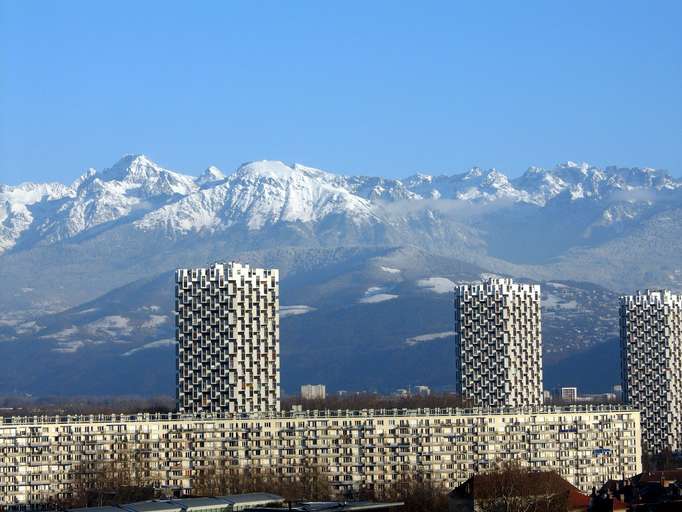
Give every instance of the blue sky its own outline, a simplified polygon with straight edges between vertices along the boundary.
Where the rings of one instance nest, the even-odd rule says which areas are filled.
[[[278,2],[0,1],[0,183],[73,179],[87,167],[106,168],[126,153],[145,153],[164,166],[196,174],[212,163],[229,172],[242,162],[258,159],[295,161],[339,172],[401,177],[417,172],[457,172],[475,165],[498,168],[514,177],[531,165],[550,166],[569,159],[595,163],[660,167],[682,176],[682,2],[573,1],[569,2]]]

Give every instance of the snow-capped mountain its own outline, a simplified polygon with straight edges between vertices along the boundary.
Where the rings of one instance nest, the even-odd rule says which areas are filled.
[[[200,176],[196,178],[195,183],[200,186],[210,186],[210,185],[225,179],[225,176],[221,170],[214,166],[209,166]]]
[[[497,170],[471,169],[462,173],[433,175],[422,173],[403,179],[341,175],[297,164],[269,161],[250,162],[227,174],[212,165],[198,176],[165,169],[142,155],[128,155],[105,171],[89,169],[71,184],[0,185],[0,365],[6,387],[25,380],[18,373],[38,376],[23,390],[45,392],[43,375],[80,375],[73,386],[108,375],[97,392],[166,389],[158,383],[172,382],[172,282],[174,269],[233,259],[281,270],[283,304],[290,305],[283,323],[283,356],[290,361],[287,379],[308,378],[318,368],[341,367],[340,381],[346,382],[349,369],[365,365],[372,376],[396,375],[396,385],[407,375],[440,385],[450,379],[450,288],[455,281],[493,273],[551,283],[545,286],[547,345],[554,355],[573,353],[617,336],[616,294],[646,287],[667,287],[682,291],[682,182],[661,171],[647,168],[603,168],[570,162],[548,169],[533,167],[514,180]],[[440,379],[429,381],[420,360],[440,361]],[[389,354],[392,363],[382,370],[375,365]],[[359,387],[373,385],[367,378],[355,381]],[[150,364],[163,354],[163,365]],[[156,377],[149,377],[149,367],[157,368]],[[363,324],[362,335],[352,327]]]
[[[331,216],[344,216],[356,223],[369,223],[375,219],[370,202],[350,192],[336,183],[336,176],[319,170],[299,165],[288,166],[281,162],[260,161],[243,165],[227,178],[214,180],[215,186],[206,186],[206,180],[202,178],[204,188],[181,199],[151,212],[135,223],[136,227],[143,230],[162,229],[170,233],[209,230],[224,230],[236,225],[244,226],[249,230],[259,230],[278,223],[317,223]]]
[[[15,187],[3,185],[0,189],[0,251],[5,251],[17,245],[21,248],[37,243],[49,243],[71,238],[94,228],[118,222],[130,223],[141,231],[160,230],[175,237],[183,233],[224,230],[239,225],[249,230],[260,230],[279,223],[316,225],[334,216],[356,226],[383,224],[391,225],[394,219],[388,218],[376,205],[401,201],[450,200],[477,203],[522,203],[542,207],[563,194],[573,201],[585,199],[609,201],[648,202],[655,192],[678,190],[682,183],[661,171],[645,168],[599,168],[586,164],[566,163],[549,170],[531,166],[521,177],[511,180],[499,171],[474,168],[465,173],[436,176],[417,174],[404,180],[362,176],[342,176],[297,164],[289,165],[276,161],[262,161],[245,164],[228,176],[212,165],[198,178],[162,168],[143,155],[127,155],[112,167],[100,172],[90,169],[71,185],[26,183]],[[623,218],[632,219],[632,208],[615,207],[605,203],[600,223],[611,222]]]
[[[0,253],[14,246],[18,238],[34,224],[33,206],[45,202],[54,202],[73,195],[73,188],[57,183],[36,184],[32,183],[23,183],[17,186],[0,185]]]
[[[127,155],[105,171],[88,170],[70,185],[26,183],[15,187],[0,185],[0,259],[42,247],[82,247],[85,241],[97,241],[97,250],[104,250],[115,241],[124,252],[133,238],[140,262],[155,252],[160,243],[172,254],[174,243],[220,242],[226,251],[265,250],[277,247],[418,246],[430,251],[511,270],[509,263],[547,263],[550,259],[566,255],[568,251],[596,247],[622,236],[630,236],[638,229],[657,229],[656,217],[670,211],[674,219],[682,205],[682,182],[657,169],[604,167],[568,162],[551,169],[532,167],[518,178],[510,179],[500,171],[476,168],[451,175],[416,174],[404,179],[334,174],[307,166],[276,161],[250,162],[227,174],[212,166],[197,177],[163,168],[143,155]],[[539,270],[515,268],[529,275]],[[664,275],[676,276],[675,267]]]
[[[193,178],[164,169],[142,155],[127,155],[110,168],[100,172],[90,169],[69,186],[58,184],[39,184],[27,183],[14,187],[2,186],[0,192],[0,229],[0,249],[9,249],[25,238],[27,242],[54,242],[72,237],[95,227],[158,208],[173,198],[185,197],[199,188]]]

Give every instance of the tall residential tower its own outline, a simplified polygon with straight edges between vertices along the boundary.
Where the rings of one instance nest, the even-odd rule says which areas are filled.
[[[626,402],[638,408],[641,412],[643,443],[648,450],[657,452],[663,449],[682,450],[682,295],[676,295],[667,290],[648,290],[634,295],[620,297],[620,328],[623,396]]]
[[[456,366],[458,387],[464,398],[471,401],[475,407],[510,407],[543,404],[541,315],[540,306],[541,298],[539,285],[517,284],[510,279],[491,278],[482,283],[461,285],[455,289],[455,333],[457,362]]]
[[[279,279],[277,270],[256,269],[236,263],[213,265],[207,268],[179,269],[176,274],[177,403],[179,412],[190,413],[211,412],[242,413],[279,411],[280,405],[279,320]]]

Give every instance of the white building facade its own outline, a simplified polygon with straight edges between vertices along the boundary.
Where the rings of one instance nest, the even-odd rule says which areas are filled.
[[[620,315],[622,387],[624,400],[641,411],[642,421],[643,443],[648,450],[656,452],[666,449],[682,451],[682,295],[676,295],[667,290],[649,290],[620,298]]]
[[[458,388],[463,397],[478,407],[514,407],[539,405],[543,403],[543,367],[542,363],[541,298],[539,285],[520,284],[506,278],[491,278],[482,283],[459,285],[455,290],[455,316],[456,366]]]
[[[368,487],[376,489],[417,473],[437,485],[453,488],[474,474],[511,460],[536,470],[553,470],[584,491],[601,486],[606,480],[632,476],[641,472],[640,413],[632,408],[612,406],[575,406],[567,407],[532,407],[502,410],[450,409],[327,411],[261,414],[248,417],[220,414],[204,415],[156,414],[5,418],[0,424],[0,504],[8,510],[36,507],[51,500],[68,497],[81,474],[103,471],[120,460],[133,467],[139,482],[184,496],[192,493],[192,482],[199,472],[226,466],[273,472],[283,478],[294,478],[308,468],[317,468],[340,494]]]
[[[206,268],[180,269],[176,271],[176,293],[177,387],[176,392],[178,411],[182,413],[245,413],[278,411],[280,407],[279,290],[278,270],[258,269],[236,263],[216,264]]]
[[[574,402],[578,399],[578,393],[576,387],[560,387],[560,396],[563,401]]]
[[[323,384],[306,384],[301,386],[301,398],[304,400],[324,400],[326,397],[326,386]]]

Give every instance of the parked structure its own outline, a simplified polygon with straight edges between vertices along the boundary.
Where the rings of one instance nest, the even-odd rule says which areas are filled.
[[[648,451],[657,452],[667,449],[674,451],[682,451],[682,295],[676,295],[667,290],[649,290],[620,298],[620,322],[623,392],[625,401],[639,409],[642,414],[643,443]]]
[[[185,413],[221,412],[228,413],[277,412],[280,407],[279,310],[279,279],[277,270],[258,269],[236,263],[218,264],[206,268],[182,269],[176,270],[177,399],[179,411]]]
[[[158,499],[114,506],[106,506],[68,509],[68,512],[234,512],[246,510],[252,510],[257,507],[274,506],[283,506],[286,500],[282,497],[271,493],[261,492],[217,497],[200,497],[181,499]]]
[[[242,415],[169,415],[34,417],[5,418],[0,425],[0,504],[10,510],[67,497],[78,474],[104,468],[115,459],[133,461],[140,476],[155,487],[186,495],[192,493],[192,480],[199,472],[221,464],[272,471],[288,479],[312,466],[326,476],[337,493],[344,493],[364,486],[380,488],[411,472],[419,472],[432,482],[454,487],[472,475],[506,461],[515,461],[537,470],[553,470],[584,492],[610,479],[638,474],[641,470],[640,413],[631,408],[604,406],[594,407],[533,407],[497,410],[432,409],[408,410],[319,411]]]
[[[385,503],[365,501],[323,502],[300,502],[290,503],[285,508],[285,499],[280,496],[268,493],[250,493],[246,494],[221,497],[203,497],[180,500],[155,500],[115,506],[105,506],[68,509],[67,512],[235,512],[239,511],[260,512],[287,511],[304,512],[359,512],[363,511],[386,512],[395,510],[403,506],[403,502],[385,502]]]
[[[542,346],[540,302],[540,286],[514,283],[512,279],[492,278],[482,283],[459,285],[455,291],[455,334],[457,362],[456,367],[458,387],[464,398],[472,401],[473,406],[494,407],[515,407],[543,404]]]
[[[389,512],[398,510],[405,504],[402,502],[382,502],[360,501],[346,501],[340,502],[332,501],[330,502],[301,502],[293,504],[288,510],[294,512]],[[276,509],[270,508],[253,508],[248,512],[281,512]]]
[[[323,384],[314,385],[312,384],[301,385],[301,398],[304,400],[324,400],[326,396],[326,386]]]

